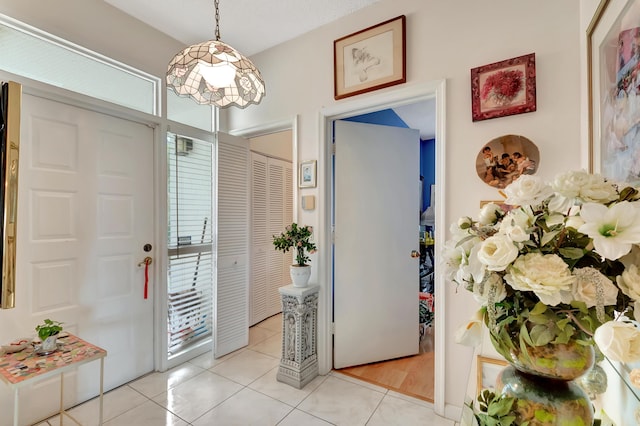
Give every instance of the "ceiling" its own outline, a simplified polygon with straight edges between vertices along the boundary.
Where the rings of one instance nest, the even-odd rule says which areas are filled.
[[[289,40],[378,2],[378,0],[220,0],[219,4],[220,40],[235,48],[247,57]],[[215,23],[214,0],[103,0],[113,6],[181,42],[187,46],[215,38]]]
[[[382,0],[219,0],[220,39],[235,48],[246,56],[251,56],[277,45],[297,37]],[[213,0],[103,0],[112,6],[181,42],[186,46],[198,43],[215,38],[215,9]],[[409,127],[419,129],[422,140],[435,138],[435,110],[433,101],[428,101],[393,109]]]

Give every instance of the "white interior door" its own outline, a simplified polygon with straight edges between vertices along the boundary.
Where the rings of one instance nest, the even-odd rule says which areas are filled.
[[[105,390],[113,388],[153,370],[153,272],[149,271],[148,298],[144,299],[144,269],[137,265],[148,254],[142,250],[145,243],[153,243],[153,130],[145,125],[30,95],[24,95],[22,108],[18,208],[17,279],[19,286],[15,309],[0,312],[0,341],[5,342],[17,337],[35,335],[34,326],[46,318],[62,321],[66,330],[109,351],[105,361]],[[59,381],[56,377],[21,393],[22,421],[40,419],[60,402],[50,396],[59,394]],[[67,404],[75,404],[98,394],[99,363],[91,363],[70,374],[65,374],[65,397]],[[1,396],[2,412],[11,413],[10,407],[5,411],[4,402],[12,399]]]
[[[217,189],[216,193],[217,213],[217,245],[216,278],[214,294],[214,357],[220,357],[247,345],[249,341],[249,268],[248,264],[249,252],[249,201],[250,156],[248,140],[218,132],[217,137]]]
[[[419,249],[419,134],[417,130],[341,121],[335,121],[335,225],[334,296],[334,368],[342,368],[406,356],[418,353],[419,335],[419,259],[411,257],[411,252]]]

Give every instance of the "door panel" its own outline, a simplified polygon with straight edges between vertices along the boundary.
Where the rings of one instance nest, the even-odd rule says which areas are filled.
[[[21,287],[16,309],[1,314],[2,324],[9,317],[20,326],[0,329],[0,340],[7,341],[19,335],[35,335],[34,326],[46,318],[62,321],[65,329],[109,351],[105,361],[105,390],[116,387],[153,370],[153,272],[149,271],[149,298],[144,300],[144,269],[137,266],[146,254],[142,249],[144,243],[153,243],[153,130],[145,125],[25,94],[23,98],[19,208],[17,268]],[[65,374],[65,398],[70,405],[98,395],[99,366],[85,365],[75,373]],[[21,419],[37,419],[51,413],[48,395],[59,393],[58,378],[38,384],[21,396]]]
[[[249,251],[249,170],[250,161],[248,140],[218,132],[217,179],[217,255],[215,293],[214,356],[218,358],[249,344],[249,267],[248,263]]]
[[[341,121],[335,121],[335,237],[334,320],[335,324],[334,347],[334,368],[340,368],[391,359],[418,353],[419,333],[418,325],[419,259],[411,257],[411,250],[419,250],[419,134],[416,130]]]

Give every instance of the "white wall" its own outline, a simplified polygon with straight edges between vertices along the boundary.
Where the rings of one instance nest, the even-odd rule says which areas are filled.
[[[227,130],[245,129],[298,116],[298,160],[319,158],[324,141],[319,140],[318,117],[322,108],[340,105],[333,98],[333,40],[402,14],[407,16],[407,86],[442,79],[447,79],[446,120],[446,227],[459,216],[475,214],[482,199],[499,199],[498,192],[478,179],[474,168],[475,156],[484,143],[502,134],[521,134],[532,140],[540,149],[539,175],[549,178],[559,171],[581,167],[586,156],[580,135],[584,127],[583,78],[584,21],[590,12],[581,10],[582,1],[528,0],[381,0],[374,5],[297,39],[252,57],[266,81],[268,94],[262,104],[242,110],[225,111]],[[160,77],[165,75],[167,61],[184,46],[124,14],[100,0],[2,0],[0,12]],[[471,122],[470,69],[532,52],[536,53],[538,112],[476,122]],[[446,339],[446,403],[460,406],[465,389],[472,351]],[[476,305],[468,295],[449,286],[446,305],[442,307],[448,337],[475,310]],[[298,220],[318,228],[321,208],[310,211],[298,210]],[[324,164],[318,164],[319,182],[323,181]],[[321,247],[318,256],[328,257],[327,247]],[[305,195],[319,195],[317,188],[305,191]],[[396,88],[392,87],[374,93],[392,93]],[[319,207],[329,200],[318,199]],[[588,6],[598,0],[584,0]]]
[[[288,130],[284,131],[278,132],[255,137],[249,139],[250,143],[250,150],[264,154],[272,157],[279,158],[291,162],[293,157],[292,148],[292,143],[293,139],[292,134],[292,130]]]
[[[167,36],[114,8],[102,0],[57,0],[53,1],[31,0],[1,0],[0,8],[1,13],[79,45],[159,77],[164,81],[168,63],[174,55],[185,47],[183,44]]]
[[[320,159],[324,141],[319,141],[318,116],[322,108],[340,105],[333,98],[333,40],[402,14],[407,16],[407,86],[445,78],[447,82],[446,117],[446,227],[461,215],[476,215],[481,199],[501,199],[497,191],[482,182],[474,171],[475,158],[482,145],[501,134],[520,134],[532,140],[540,149],[539,175],[548,178],[563,170],[581,167],[580,121],[581,117],[580,6],[578,2],[549,0],[533,1],[496,0],[488,1],[466,0],[456,1],[454,6],[450,0],[383,0],[376,4],[304,36],[256,55],[252,59],[265,78],[268,94],[260,105],[240,111],[230,111],[227,124],[230,130],[252,127],[257,123],[269,123],[298,113],[298,159]],[[537,112],[472,123],[471,117],[470,69],[532,52],[536,53],[537,87]],[[461,406],[467,382],[472,351],[455,343],[449,337],[446,346],[446,403]],[[469,296],[451,286],[447,294],[444,318],[447,338],[478,307]],[[313,211],[298,211],[299,220],[320,229],[320,208]],[[320,256],[328,256],[327,247],[320,247]],[[326,164],[318,164],[319,175],[325,168]],[[319,207],[330,200],[318,199]],[[382,89],[391,93],[397,88]]]

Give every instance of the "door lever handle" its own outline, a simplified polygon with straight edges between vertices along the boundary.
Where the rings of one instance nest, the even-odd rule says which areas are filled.
[[[420,257],[420,253],[416,250],[412,250],[410,256],[413,258],[418,258]]]

